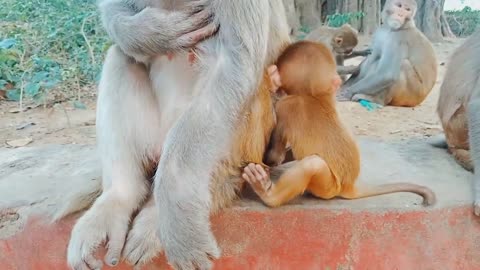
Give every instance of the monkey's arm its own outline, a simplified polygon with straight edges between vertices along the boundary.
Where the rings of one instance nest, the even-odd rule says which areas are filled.
[[[470,150],[470,154],[474,164],[474,177],[473,181],[474,187],[474,210],[476,215],[480,217],[480,78],[473,87],[474,87],[470,101],[468,105],[468,120],[469,132]]]
[[[372,53],[371,49],[364,49],[366,50],[354,51],[349,55],[345,56],[344,59],[350,59],[356,57],[361,56],[365,57],[371,54]]]
[[[287,143],[285,139],[284,140],[284,135],[282,129],[277,125],[274,129],[271,136],[268,149],[265,155],[265,164],[272,167],[278,166],[280,164],[284,161],[287,151],[286,147]]]
[[[337,73],[340,75],[345,75],[358,73],[360,70],[360,66],[337,66]]]
[[[390,46],[384,46],[384,50],[381,54],[379,61],[374,71],[369,71],[366,76],[348,88],[348,92],[353,95],[359,93],[373,95],[393,85],[400,75],[402,63],[407,49],[405,44],[401,42],[395,42],[391,41]],[[363,68],[369,69],[372,65],[365,65]]]
[[[206,62],[193,91],[200,93],[168,132],[163,149],[155,180],[154,194],[159,218],[157,231],[169,263],[179,269],[192,269],[196,267],[200,269],[211,269],[212,264],[211,260],[219,257],[220,253],[210,226],[210,209],[217,206],[211,196],[212,192],[210,183],[212,173],[219,162],[227,153],[237,124],[248,101],[253,97],[259,86],[266,66],[267,48],[269,36],[269,1],[247,0],[237,1],[213,1],[215,17],[221,27],[215,41],[207,44],[215,53],[217,57],[206,57]]]
[[[124,0],[101,0],[99,3],[99,8],[103,24],[110,38],[129,56],[139,59],[155,55],[192,47],[202,39],[212,34],[216,27],[209,24],[211,13],[202,5],[194,6],[186,12],[172,11],[166,11],[161,9],[135,5]],[[206,30],[202,33],[194,32],[201,29]]]

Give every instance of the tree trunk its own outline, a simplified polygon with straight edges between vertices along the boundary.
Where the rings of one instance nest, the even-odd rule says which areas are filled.
[[[283,0],[284,5],[286,13],[288,25],[290,26],[290,34],[296,34],[296,32],[300,29],[301,25],[300,23],[299,16],[297,13],[295,6],[295,2],[291,0]]]
[[[321,14],[321,1],[317,0],[295,0],[295,7],[297,10],[297,12],[300,16],[300,24],[308,29],[312,30],[322,25]]]
[[[381,20],[381,0],[362,0],[361,10],[366,14],[362,19],[361,23],[361,27],[359,30],[365,34],[366,34],[370,35],[374,33],[376,29],[380,24]]]
[[[361,11],[366,15],[360,20],[355,20],[350,24],[364,34],[372,34],[381,23],[381,11],[385,4],[386,0],[283,0],[287,13],[288,22],[294,33],[299,29],[312,30],[326,22],[326,16],[338,13],[356,13]],[[416,0],[418,5],[418,9],[415,20],[417,26],[430,40],[435,42],[442,41],[444,37],[454,37],[444,13],[444,6],[445,0]]]
[[[431,41],[436,42],[442,41],[444,37],[452,37],[454,36],[449,26],[445,17],[444,10],[444,0],[417,0],[418,8],[417,14],[415,20],[418,29],[422,31]]]

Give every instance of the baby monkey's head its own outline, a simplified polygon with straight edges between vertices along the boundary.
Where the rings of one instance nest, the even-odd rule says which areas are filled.
[[[340,87],[341,80],[336,70],[336,64],[332,52],[324,45],[320,43],[309,41],[299,41],[288,46],[280,56],[277,61],[276,65],[270,66],[268,70],[271,79],[274,86],[274,91],[281,89],[288,95],[310,95],[314,96],[327,94],[332,95]]]

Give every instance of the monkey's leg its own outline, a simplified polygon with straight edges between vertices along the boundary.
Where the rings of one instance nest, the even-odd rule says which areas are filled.
[[[157,115],[147,109],[154,98],[149,91],[148,75],[144,67],[129,60],[116,46],[112,46],[107,55],[103,69],[99,90],[97,117],[97,129],[98,149],[100,153],[102,165],[103,192],[93,205],[78,221],[73,229],[68,248],[67,260],[69,265],[75,269],[98,269],[102,266],[102,262],[93,256],[98,246],[108,239],[108,251],[105,257],[105,262],[109,265],[114,265],[118,263],[127,233],[131,215],[140,206],[148,191],[148,186],[141,163],[136,157],[148,154],[138,149],[134,145],[153,145],[152,143],[141,138],[140,134],[144,134],[145,127],[136,124],[155,125],[153,119],[144,119],[149,115]]]
[[[475,215],[480,216],[480,170],[478,169],[480,166],[480,77],[472,87],[473,87],[472,95],[468,104],[467,115],[468,119],[470,151],[474,166],[474,177],[473,181],[474,195],[474,211]]]
[[[455,159],[458,164],[464,168],[464,169],[472,172],[474,170],[474,166],[471,159],[470,153],[468,150],[462,149],[453,148],[449,148],[449,151]]]
[[[272,169],[271,176],[279,175],[278,180],[272,180],[263,167],[257,164],[250,164],[245,168],[243,176],[262,200],[266,204],[271,207],[276,207],[285,204],[299,195],[303,194],[307,190],[317,197],[326,198],[335,197],[338,193],[338,189],[336,185],[332,186],[334,178],[328,166],[323,159],[317,156],[310,156],[301,160],[283,164]]]
[[[391,87],[388,94],[390,98],[390,100],[387,104],[394,106],[399,106],[414,107],[421,104],[428,94],[425,90],[423,83],[415,69],[412,65],[409,60],[404,60],[402,64],[400,75],[398,80]]]
[[[464,106],[462,104],[452,116],[449,121],[445,124],[444,128],[445,136],[448,147],[448,152],[451,153],[459,165],[460,165],[467,170],[473,171],[473,166],[469,151],[470,147],[469,143],[468,124],[467,114]]]
[[[198,79],[193,90],[197,94],[187,109],[174,124],[167,134],[157,172],[155,176],[153,193],[159,218],[157,232],[164,249],[166,258],[174,269],[212,269],[212,261],[220,256],[220,250],[212,231],[209,217],[212,209],[212,199],[210,187],[212,174],[218,164],[227,153],[225,150],[231,146],[236,131],[235,126],[242,117],[244,109],[256,92],[262,81],[267,57],[267,52],[271,51],[270,42],[269,19],[271,15],[270,1],[245,0],[239,1],[226,1],[217,0],[208,2],[214,10],[215,19],[221,26],[216,37],[205,42],[204,47],[205,55]],[[281,5],[282,1],[276,1]]]

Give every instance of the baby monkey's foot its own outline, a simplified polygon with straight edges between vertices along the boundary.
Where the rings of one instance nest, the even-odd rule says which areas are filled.
[[[267,195],[268,191],[272,188],[273,184],[269,176],[269,172],[259,164],[250,163],[244,168],[244,172],[242,176],[250,185],[257,195],[258,195],[262,198]]]

